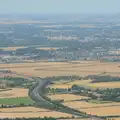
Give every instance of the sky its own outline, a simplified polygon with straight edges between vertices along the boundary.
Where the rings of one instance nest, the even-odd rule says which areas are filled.
[[[34,13],[51,14],[85,14],[89,14],[108,13],[120,13],[120,9],[119,4],[120,6],[120,0],[0,0],[0,13]]]

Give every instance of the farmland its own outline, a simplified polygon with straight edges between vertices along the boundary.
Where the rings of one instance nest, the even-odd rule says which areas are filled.
[[[0,92],[0,99],[3,98],[12,98],[23,97],[27,97],[28,95],[28,89],[18,88],[13,88],[13,89],[6,91]]]
[[[99,88],[99,89],[103,90],[107,88],[113,89],[118,88],[120,87],[120,82],[118,81],[96,82],[97,80],[93,83],[93,79],[88,78],[90,79],[85,78],[85,77],[90,75],[107,76],[109,75],[113,77],[120,77],[119,73],[120,67],[120,63],[115,63],[95,61],[81,61],[73,62],[75,61],[69,62],[45,62],[41,61],[41,62],[32,63],[10,64],[1,64],[0,67],[2,69],[7,69],[13,72],[15,72],[19,74],[29,75],[31,76],[44,78],[48,77],[48,79],[53,77],[55,79],[50,79],[53,83],[48,86],[48,88],[52,90],[59,89],[71,90],[74,85],[85,88],[84,93],[80,94],[62,93],[62,92],[58,94],[57,92],[51,93],[46,96],[51,100],[55,101],[56,100],[64,100],[60,103],[71,108],[84,112],[88,114],[100,116],[107,116],[114,115],[112,116],[117,116],[120,114],[116,111],[118,110],[119,112],[120,106],[120,102],[99,100],[95,100],[90,97],[88,97],[86,93],[90,93],[85,91],[88,87],[90,90],[95,90]],[[3,108],[1,111],[0,115],[4,116],[4,115],[12,117],[21,117],[19,116],[27,117],[28,115],[32,117],[42,117],[46,116],[57,117],[66,116],[64,117],[71,116],[71,115],[63,113],[53,111],[49,110],[48,111],[44,111],[43,112],[41,108],[33,108],[32,107],[31,112],[27,109],[29,107],[25,107],[25,109],[18,107],[20,108],[11,108],[11,113],[7,112],[10,108]],[[11,90],[0,92],[0,104],[22,104],[20,103],[29,104],[33,104],[33,102],[28,96],[28,89],[22,88],[16,88],[16,87]],[[58,80],[56,79],[60,76],[78,76],[82,77],[81,79],[77,79],[73,78],[68,79],[68,78],[64,79],[62,78]],[[1,73],[1,77],[3,78],[4,77]],[[13,75],[13,77],[19,77],[14,75]],[[92,100],[87,100],[87,99],[91,99]]]
[[[2,47],[1,49],[5,50],[6,51],[17,51],[15,50],[20,49],[27,48],[27,46],[20,46],[16,47]],[[36,47],[36,49],[45,50],[57,50],[59,48],[53,47],[46,47],[42,46],[38,45],[40,46],[34,45],[36,46],[29,46],[32,47]]]
[[[10,108],[0,109],[0,117],[3,118],[7,118],[5,117],[12,118],[17,118],[15,117],[19,118],[23,118],[23,117],[27,118],[42,117],[46,117],[44,116],[49,117],[53,117],[58,118],[62,116],[63,117],[71,117],[71,115],[63,113],[52,111],[46,109],[30,107],[22,107],[18,108]]]
[[[120,107],[120,103],[109,103],[97,104],[99,103],[95,104],[96,103],[81,102],[76,101],[74,102],[65,102],[64,105],[66,105],[72,108],[74,108],[78,110],[81,110],[88,113],[89,114],[101,116],[111,116],[109,115],[113,116],[117,116],[118,115],[119,116]]]
[[[65,102],[69,101],[74,100],[87,99],[87,97],[83,96],[79,96],[71,94],[61,94],[59,95],[49,95],[48,97],[54,100],[57,100],[64,99],[64,103]]]
[[[13,104],[17,105],[23,104],[27,105],[25,104],[29,105],[27,104],[33,104],[33,101],[28,97],[21,97],[17,98],[6,98],[0,99],[0,104],[9,105],[15,105]]]
[[[120,63],[107,63],[96,61],[79,61],[78,63],[70,62],[44,62],[30,63],[13,64],[2,64],[1,63],[0,68],[6,68],[12,71],[14,71],[18,73],[28,74],[31,75],[41,77],[60,76],[69,75],[75,75],[82,76],[91,75],[95,75],[99,74],[104,73],[107,75],[118,76],[120,76],[119,72],[120,68]]]

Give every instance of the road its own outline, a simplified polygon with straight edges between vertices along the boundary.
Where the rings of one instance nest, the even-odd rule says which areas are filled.
[[[30,96],[32,97],[32,100],[33,98],[35,102],[36,100],[43,103],[48,105],[55,106],[55,103],[51,101],[47,100],[44,98],[43,97],[43,89],[47,86],[49,82],[45,80],[38,80],[36,86],[32,91],[31,95],[34,95],[32,96],[34,97]],[[65,113],[71,114],[75,116],[84,116],[84,113],[82,113],[73,109],[66,106],[62,107],[61,107],[56,110],[57,111]],[[101,118],[89,115],[87,116],[89,117],[93,120],[104,120],[102,119]]]
[[[47,99],[47,98],[44,94],[44,89],[49,83],[49,81],[40,79],[37,79],[37,81],[35,85],[33,86],[32,90],[29,90],[29,94],[32,100],[33,100],[37,103],[39,103],[38,105],[42,105],[42,107],[47,106],[50,108],[50,106],[52,110],[54,106],[55,108],[56,106],[56,105],[53,100]],[[87,116],[93,120],[105,120],[98,117],[96,117],[92,115],[86,115],[83,113],[79,111],[73,109],[66,106],[64,106],[61,104],[59,104],[60,106],[55,109],[54,110],[65,113],[74,115],[75,116],[82,116],[80,117],[85,116],[83,117]],[[19,74],[15,72],[11,72],[11,74],[15,74],[27,77],[29,78],[27,79],[34,80],[34,77],[22,74]],[[39,107],[41,106],[37,106]]]

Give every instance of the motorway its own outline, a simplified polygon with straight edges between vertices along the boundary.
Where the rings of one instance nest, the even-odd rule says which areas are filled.
[[[46,99],[45,100],[43,93],[44,95],[43,90],[49,83],[49,81],[43,80],[38,80],[34,88],[31,93],[31,95],[30,95],[33,100],[39,102],[40,103],[41,101],[43,105],[43,102],[45,104],[52,107],[56,105],[55,104],[54,102],[50,100],[50,101]],[[54,110],[61,112],[71,114],[75,116],[79,116],[82,117],[83,115],[83,117],[87,116],[83,113],[79,111],[73,109],[66,106],[62,107],[64,106],[62,106]],[[93,120],[104,120],[102,119],[101,118],[90,115],[86,115]]]
[[[56,106],[55,102],[51,100],[44,95],[44,90],[46,86],[50,83],[48,80],[37,79],[37,80],[36,84],[32,86],[32,89],[29,89],[29,95],[33,101],[36,101],[34,102],[38,104],[35,105],[39,105],[36,107],[45,107],[43,108],[47,107],[52,110],[54,110],[65,113],[75,115],[73,116],[87,117],[91,118],[93,120],[103,120],[105,119],[101,119],[101,118],[90,115],[87,115],[81,112],[68,107],[63,105],[60,103],[59,102],[59,107],[55,108]],[[11,74],[15,74],[23,76],[28,77],[28,79],[32,80],[36,80],[36,78],[34,78],[34,77],[22,74],[19,74],[15,72],[11,72]],[[53,109],[54,108],[56,109]]]

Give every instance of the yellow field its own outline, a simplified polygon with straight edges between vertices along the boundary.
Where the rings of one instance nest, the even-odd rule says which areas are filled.
[[[120,106],[112,106],[112,107],[89,108],[89,109],[82,109],[82,111],[86,112],[85,112],[93,115],[98,115],[98,116],[117,116],[117,115],[120,115]],[[81,109],[80,110],[81,110]]]
[[[53,51],[58,49],[59,48],[54,48],[50,47],[52,48],[48,47],[42,47],[38,48],[37,46],[37,49],[44,50],[53,50]]]
[[[104,82],[106,83],[102,82],[104,83],[94,83],[88,84],[89,87],[98,88],[120,88],[120,82]]]
[[[91,81],[92,83],[92,80],[91,80],[77,80],[73,81],[67,84],[70,85],[76,85],[74,84],[79,85],[89,85]]]
[[[1,49],[8,51],[11,50],[16,50],[21,48],[25,48],[25,46],[19,46],[17,47],[2,47]]]
[[[74,85],[74,84],[88,87],[97,88],[119,88],[120,86],[120,82],[108,82],[96,83],[92,83],[91,84],[92,80],[76,80],[74,81],[64,85],[68,86],[66,85],[70,86],[68,85]],[[57,85],[54,85],[54,87],[57,87]],[[60,86],[60,85],[59,84],[59,86]]]
[[[116,105],[120,106],[120,102],[118,103],[114,102],[110,103],[98,104],[92,103],[81,101],[75,101],[73,102],[65,102],[64,105],[69,106],[69,107],[79,109],[79,108],[84,109],[92,108],[96,107],[100,108],[98,107],[112,106],[118,106]]]
[[[48,95],[50,96],[47,96],[53,100],[59,100],[64,99],[65,103],[67,101],[75,100],[86,99],[89,98],[84,96],[79,96],[71,94],[61,94],[59,95]]]
[[[21,118],[26,117],[24,118],[39,117],[46,117],[44,116],[49,117],[56,117],[54,118],[63,117],[70,117],[73,115],[58,112],[54,111],[52,111],[45,109],[40,108],[28,107],[22,107],[20,108],[6,108],[0,109],[0,118],[7,118],[5,117],[10,118],[17,118],[15,117]]]
[[[76,101],[74,102],[65,102],[64,105],[65,105],[78,110],[83,111],[89,114],[101,116],[118,115],[120,115],[120,103],[114,103],[116,102],[111,103],[97,104],[91,103],[80,101]]]
[[[65,62],[44,62],[30,63],[14,64],[1,64],[0,67],[8,68],[9,69],[13,71],[15,71],[19,73],[28,74],[35,76],[43,77],[50,76],[56,76],[71,75],[75,75],[84,76],[96,74],[100,74],[105,72],[110,75],[115,76],[120,76],[119,72],[120,70],[120,63],[102,63],[98,61],[79,61],[79,62],[74,64]]]
[[[12,90],[0,92],[0,98],[9,98],[22,97],[27,97],[28,95],[28,89],[18,88],[13,88]]]
[[[4,51],[14,50],[12,51],[23,48],[27,48],[27,46],[19,46],[17,47],[3,47],[0,49],[6,50]],[[42,47],[32,46],[35,47],[38,49],[43,50],[57,50],[59,48],[47,47]]]
[[[119,118],[111,118],[111,120],[120,120],[120,116]]]
[[[64,88],[62,89],[66,88],[67,89],[72,87],[72,85],[64,84],[57,84],[59,85],[54,84],[49,86],[51,88],[55,88],[53,89],[57,88],[61,89]]]

